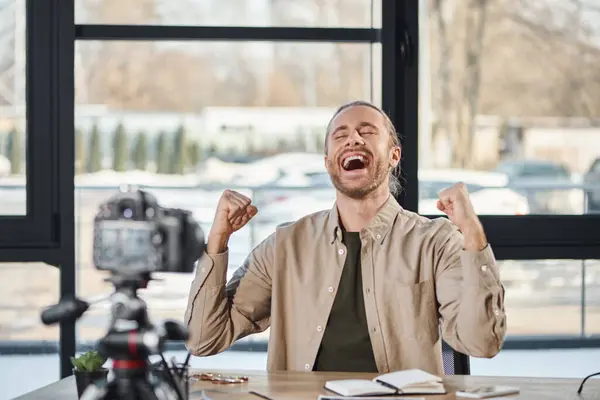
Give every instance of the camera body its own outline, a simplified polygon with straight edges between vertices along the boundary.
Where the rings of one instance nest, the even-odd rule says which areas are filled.
[[[193,272],[195,264],[202,254],[204,246],[204,233],[189,211],[178,209],[161,207],[154,196],[142,190],[133,189],[120,192],[101,205],[94,219],[93,260],[97,270],[109,271],[117,275],[134,276],[154,272],[187,273]]]

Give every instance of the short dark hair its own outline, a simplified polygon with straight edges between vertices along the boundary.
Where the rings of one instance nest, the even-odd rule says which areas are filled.
[[[371,108],[377,111],[383,116],[386,128],[388,130],[390,139],[390,148],[396,146],[401,147],[401,145],[398,134],[389,116],[380,108],[369,102],[362,100],[356,100],[344,104],[337,109],[327,124],[324,147],[325,155],[328,151],[328,138],[333,120],[343,111],[349,108],[357,106],[363,106]],[[389,184],[390,192],[394,195],[399,194],[402,189],[400,181],[397,175],[399,175],[400,163],[398,166],[390,171],[389,178]]]

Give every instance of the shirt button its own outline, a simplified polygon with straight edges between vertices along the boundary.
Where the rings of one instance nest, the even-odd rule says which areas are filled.
[[[328,292],[332,293],[334,290],[334,288],[333,287],[329,287],[328,290]]]
[[[305,364],[305,370],[309,370],[310,369],[310,365],[309,364]]]
[[[377,332],[377,328],[375,327],[373,327],[372,330],[372,332]]]
[[[338,252],[339,255],[343,255],[344,254],[344,250],[343,249],[339,249]]]
[[[366,291],[367,295],[368,294],[371,292],[370,288],[367,288]]]
[[[487,265],[482,265],[481,268],[482,271],[486,272],[487,270]]]
[[[495,315],[498,316],[500,315],[500,311],[497,309],[495,309],[494,312]]]
[[[377,234],[376,237],[377,239],[381,239],[381,235],[379,234]]]
[[[322,331],[322,326],[317,326],[317,331],[320,332]]]

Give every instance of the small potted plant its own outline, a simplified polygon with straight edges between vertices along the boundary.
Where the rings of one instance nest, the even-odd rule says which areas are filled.
[[[76,358],[71,356],[71,361],[74,368],[73,370],[75,377],[78,395],[79,399],[88,386],[98,380],[107,380],[108,369],[102,367],[107,360],[97,351],[91,350],[82,354]]]

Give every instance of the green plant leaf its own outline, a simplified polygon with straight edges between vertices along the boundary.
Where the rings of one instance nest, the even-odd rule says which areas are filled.
[[[71,357],[71,361],[76,371],[85,371],[89,372],[96,371],[102,368],[103,364],[106,362],[106,358],[100,355],[98,351],[93,350],[81,354],[78,358]]]

